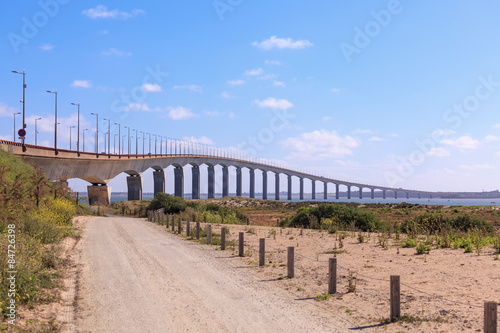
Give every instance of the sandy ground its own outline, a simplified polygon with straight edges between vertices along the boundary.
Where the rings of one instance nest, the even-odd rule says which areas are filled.
[[[68,331],[85,332],[346,332],[349,324],[315,301],[298,299],[273,281],[259,278],[253,265],[246,264],[245,260],[234,256],[231,251],[223,251],[190,241],[172,234],[163,227],[140,219],[111,217],[107,218],[94,218],[88,221],[81,243],[82,248],[80,257],[81,271],[78,276],[75,326],[67,325]]]

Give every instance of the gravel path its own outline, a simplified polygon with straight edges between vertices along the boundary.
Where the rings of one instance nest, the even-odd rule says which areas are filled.
[[[228,251],[222,252],[213,247],[192,242],[171,234],[164,227],[139,219],[118,217],[102,218],[90,219],[83,234],[81,259],[82,269],[79,280],[78,291],[76,332],[305,332],[346,332],[346,325],[310,301],[296,300],[292,295],[257,278],[241,260]]]

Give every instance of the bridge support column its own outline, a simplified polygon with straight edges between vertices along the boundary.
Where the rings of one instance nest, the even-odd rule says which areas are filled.
[[[351,186],[347,186],[347,199],[351,199]]]
[[[340,197],[340,187],[339,189],[340,185],[339,184],[335,184],[336,188],[336,199],[338,200]]]
[[[280,200],[280,175],[279,173],[275,173],[275,200]]]
[[[267,189],[268,181],[267,176],[267,171],[262,171],[262,177],[263,181],[262,188],[262,199],[267,200]]]
[[[210,165],[208,167],[208,198],[210,199],[215,197],[215,185],[214,187],[215,181],[215,170],[214,166]]]
[[[223,197],[227,197],[229,193],[229,185],[228,181],[229,175],[228,167],[227,166],[223,166],[222,169],[223,186],[222,190],[223,194]]]
[[[311,199],[314,200],[316,199],[316,181],[314,180],[312,180],[311,184],[312,188],[312,192],[311,195],[312,193]]]
[[[175,196],[183,198],[184,194],[184,177],[183,168],[178,166],[179,167],[175,167],[174,172],[174,194]]]
[[[376,190],[372,189],[371,190],[371,199],[374,199],[374,191]]]
[[[132,175],[127,177],[128,193],[128,199],[129,201],[134,200],[142,200],[142,179],[143,178],[138,175]]]
[[[299,198],[300,200],[304,200],[304,182],[303,178],[301,178],[299,179],[300,185],[300,191]]]
[[[165,172],[162,170],[157,170],[153,172],[154,186],[154,195],[156,196],[157,193],[165,193]]]
[[[250,194],[250,198],[255,198],[255,173],[254,169],[250,169],[249,172],[249,180]]]
[[[410,197],[408,191],[406,194],[406,199],[409,199]]]
[[[362,199],[363,198],[363,194],[362,189],[364,188],[360,187],[359,188],[359,199]]]
[[[323,182],[324,184],[324,193],[323,197],[325,201],[326,200],[328,199],[328,191],[327,186],[328,188],[328,184],[327,182]]]
[[[236,170],[236,196],[242,197],[242,173],[241,168],[237,167]]]
[[[192,199],[200,199],[200,171],[199,166],[195,165],[196,166],[192,166]]]
[[[398,199],[398,194],[396,190],[394,193],[394,198],[397,199]]]
[[[95,204],[99,204],[106,205],[110,204],[111,188],[110,186],[104,185],[93,184],[92,186],[88,186],[87,189],[89,201],[89,205]]]
[[[383,199],[386,199],[386,190],[383,190]]]
[[[421,199],[421,195],[422,194],[418,193],[418,199]]]
[[[287,175],[288,187],[287,200],[292,200],[292,177],[291,175]]]

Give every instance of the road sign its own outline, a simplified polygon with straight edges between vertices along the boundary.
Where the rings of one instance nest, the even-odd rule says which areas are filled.
[[[22,138],[26,136],[26,130],[22,129],[21,129],[18,131],[18,135]]]

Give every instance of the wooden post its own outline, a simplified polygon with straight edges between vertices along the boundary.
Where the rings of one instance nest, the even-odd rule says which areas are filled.
[[[400,276],[390,276],[390,318],[391,322],[400,317],[401,316],[400,307]]]
[[[163,226],[165,222],[165,215],[162,211],[161,213],[161,225]]]
[[[186,224],[186,233],[189,238],[190,236],[190,221],[188,220]]]
[[[169,223],[170,225],[169,221],[170,223],[170,215],[167,215],[166,223],[166,227],[168,230],[169,227]]]
[[[244,232],[239,232],[239,256],[242,257],[244,256]]]
[[[221,230],[221,250],[225,250],[226,246],[226,231],[225,227],[222,227]]]
[[[287,256],[287,277],[289,278],[293,278],[294,276],[294,247],[288,247]]]
[[[336,293],[337,281],[337,258],[330,258],[329,261],[329,281],[328,294],[334,294]]]
[[[265,238],[260,238],[259,241],[259,266],[264,266],[265,262]]]
[[[484,305],[484,333],[497,333],[497,303],[495,302],[485,302]]]
[[[157,223],[157,214],[158,214],[157,210],[153,210],[153,223]]]
[[[211,224],[208,224],[207,227],[207,244],[211,245],[212,243],[212,233]]]
[[[171,228],[172,232],[176,231],[175,230],[175,216],[172,216],[172,220],[171,223],[172,221]]]
[[[182,232],[182,223],[181,218],[179,218],[178,223],[178,233],[181,234]]]
[[[147,221],[151,221],[151,212],[149,209],[147,212]],[[125,215],[124,212],[123,214]]]
[[[200,222],[196,222],[196,237],[199,241],[200,237]]]

